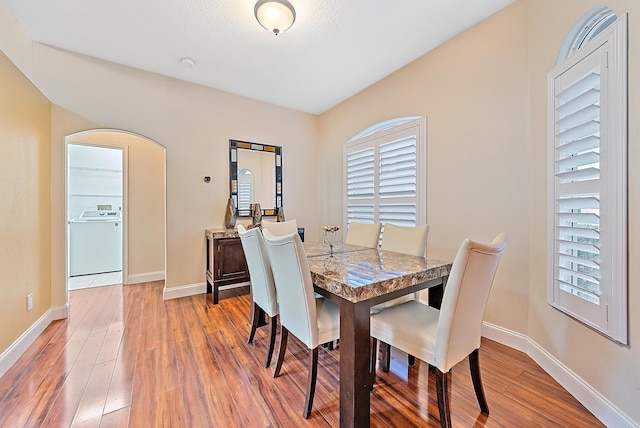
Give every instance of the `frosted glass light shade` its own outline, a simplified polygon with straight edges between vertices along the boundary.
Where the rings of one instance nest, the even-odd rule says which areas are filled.
[[[287,0],[261,0],[256,3],[254,10],[254,13],[261,26],[277,35],[291,27],[295,20],[296,15],[293,7]]]

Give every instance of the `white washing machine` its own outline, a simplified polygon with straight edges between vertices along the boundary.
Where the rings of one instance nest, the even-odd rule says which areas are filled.
[[[69,276],[74,276],[118,271],[122,271],[123,226],[119,211],[94,210],[87,210],[78,218],[70,221],[70,231]]]

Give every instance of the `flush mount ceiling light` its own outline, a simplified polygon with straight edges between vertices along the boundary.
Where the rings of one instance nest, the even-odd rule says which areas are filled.
[[[295,20],[296,14],[294,8],[287,0],[259,0],[256,4],[254,10],[255,17],[262,27],[272,32],[276,35],[290,28]]]

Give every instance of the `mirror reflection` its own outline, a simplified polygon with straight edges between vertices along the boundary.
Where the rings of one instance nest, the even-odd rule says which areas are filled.
[[[240,141],[236,140],[230,140],[230,196],[234,201],[238,211],[238,216],[242,217],[251,216],[251,210],[252,204],[259,203],[261,207],[263,215],[276,215],[278,208],[282,206],[282,170],[281,147]]]
[[[251,203],[259,203],[263,207],[276,207],[275,192],[275,153],[242,149],[238,151],[238,201],[237,208],[240,210],[249,210]]]

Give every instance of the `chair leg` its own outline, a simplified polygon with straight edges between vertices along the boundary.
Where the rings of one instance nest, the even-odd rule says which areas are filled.
[[[271,331],[269,345],[267,353],[267,356],[265,364],[265,368],[268,368],[270,365],[274,348],[277,328],[276,316],[272,316],[274,317],[270,317],[271,329]]]
[[[254,338],[258,325],[259,321],[259,317],[258,315],[260,311],[260,309],[258,305],[254,302],[253,303],[253,304],[251,312],[251,329],[247,344],[248,343],[252,345]]]
[[[279,349],[276,365],[274,369],[273,376],[275,378],[279,376],[283,361],[287,345],[288,334],[288,330],[284,327],[281,326],[280,344]]]
[[[382,368],[383,372],[388,373],[390,369],[391,351],[391,346],[383,342],[380,342],[382,350]],[[408,354],[408,366],[415,366],[415,356]]]
[[[478,403],[482,413],[489,415],[489,410],[482,384],[481,375],[479,365],[479,350],[475,349],[469,356],[469,361],[470,369],[472,380]]]
[[[318,347],[317,347],[310,351],[308,374],[307,389],[306,395],[305,404],[303,415],[305,419],[308,419],[311,413],[314,397],[317,376],[318,354]]]
[[[435,370],[437,397],[441,428],[451,428],[451,422],[448,393],[450,372],[444,373],[437,368]]]
[[[377,346],[378,342],[376,338],[371,337],[370,342],[370,391],[373,391],[376,378],[376,374],[377,352]]]
[[[390,369],[391,351],[391,347],[388,343],[380,342],[381,349],[382,355],[381,364],[382,362],[382,370],[384,373],[388,373]]]

